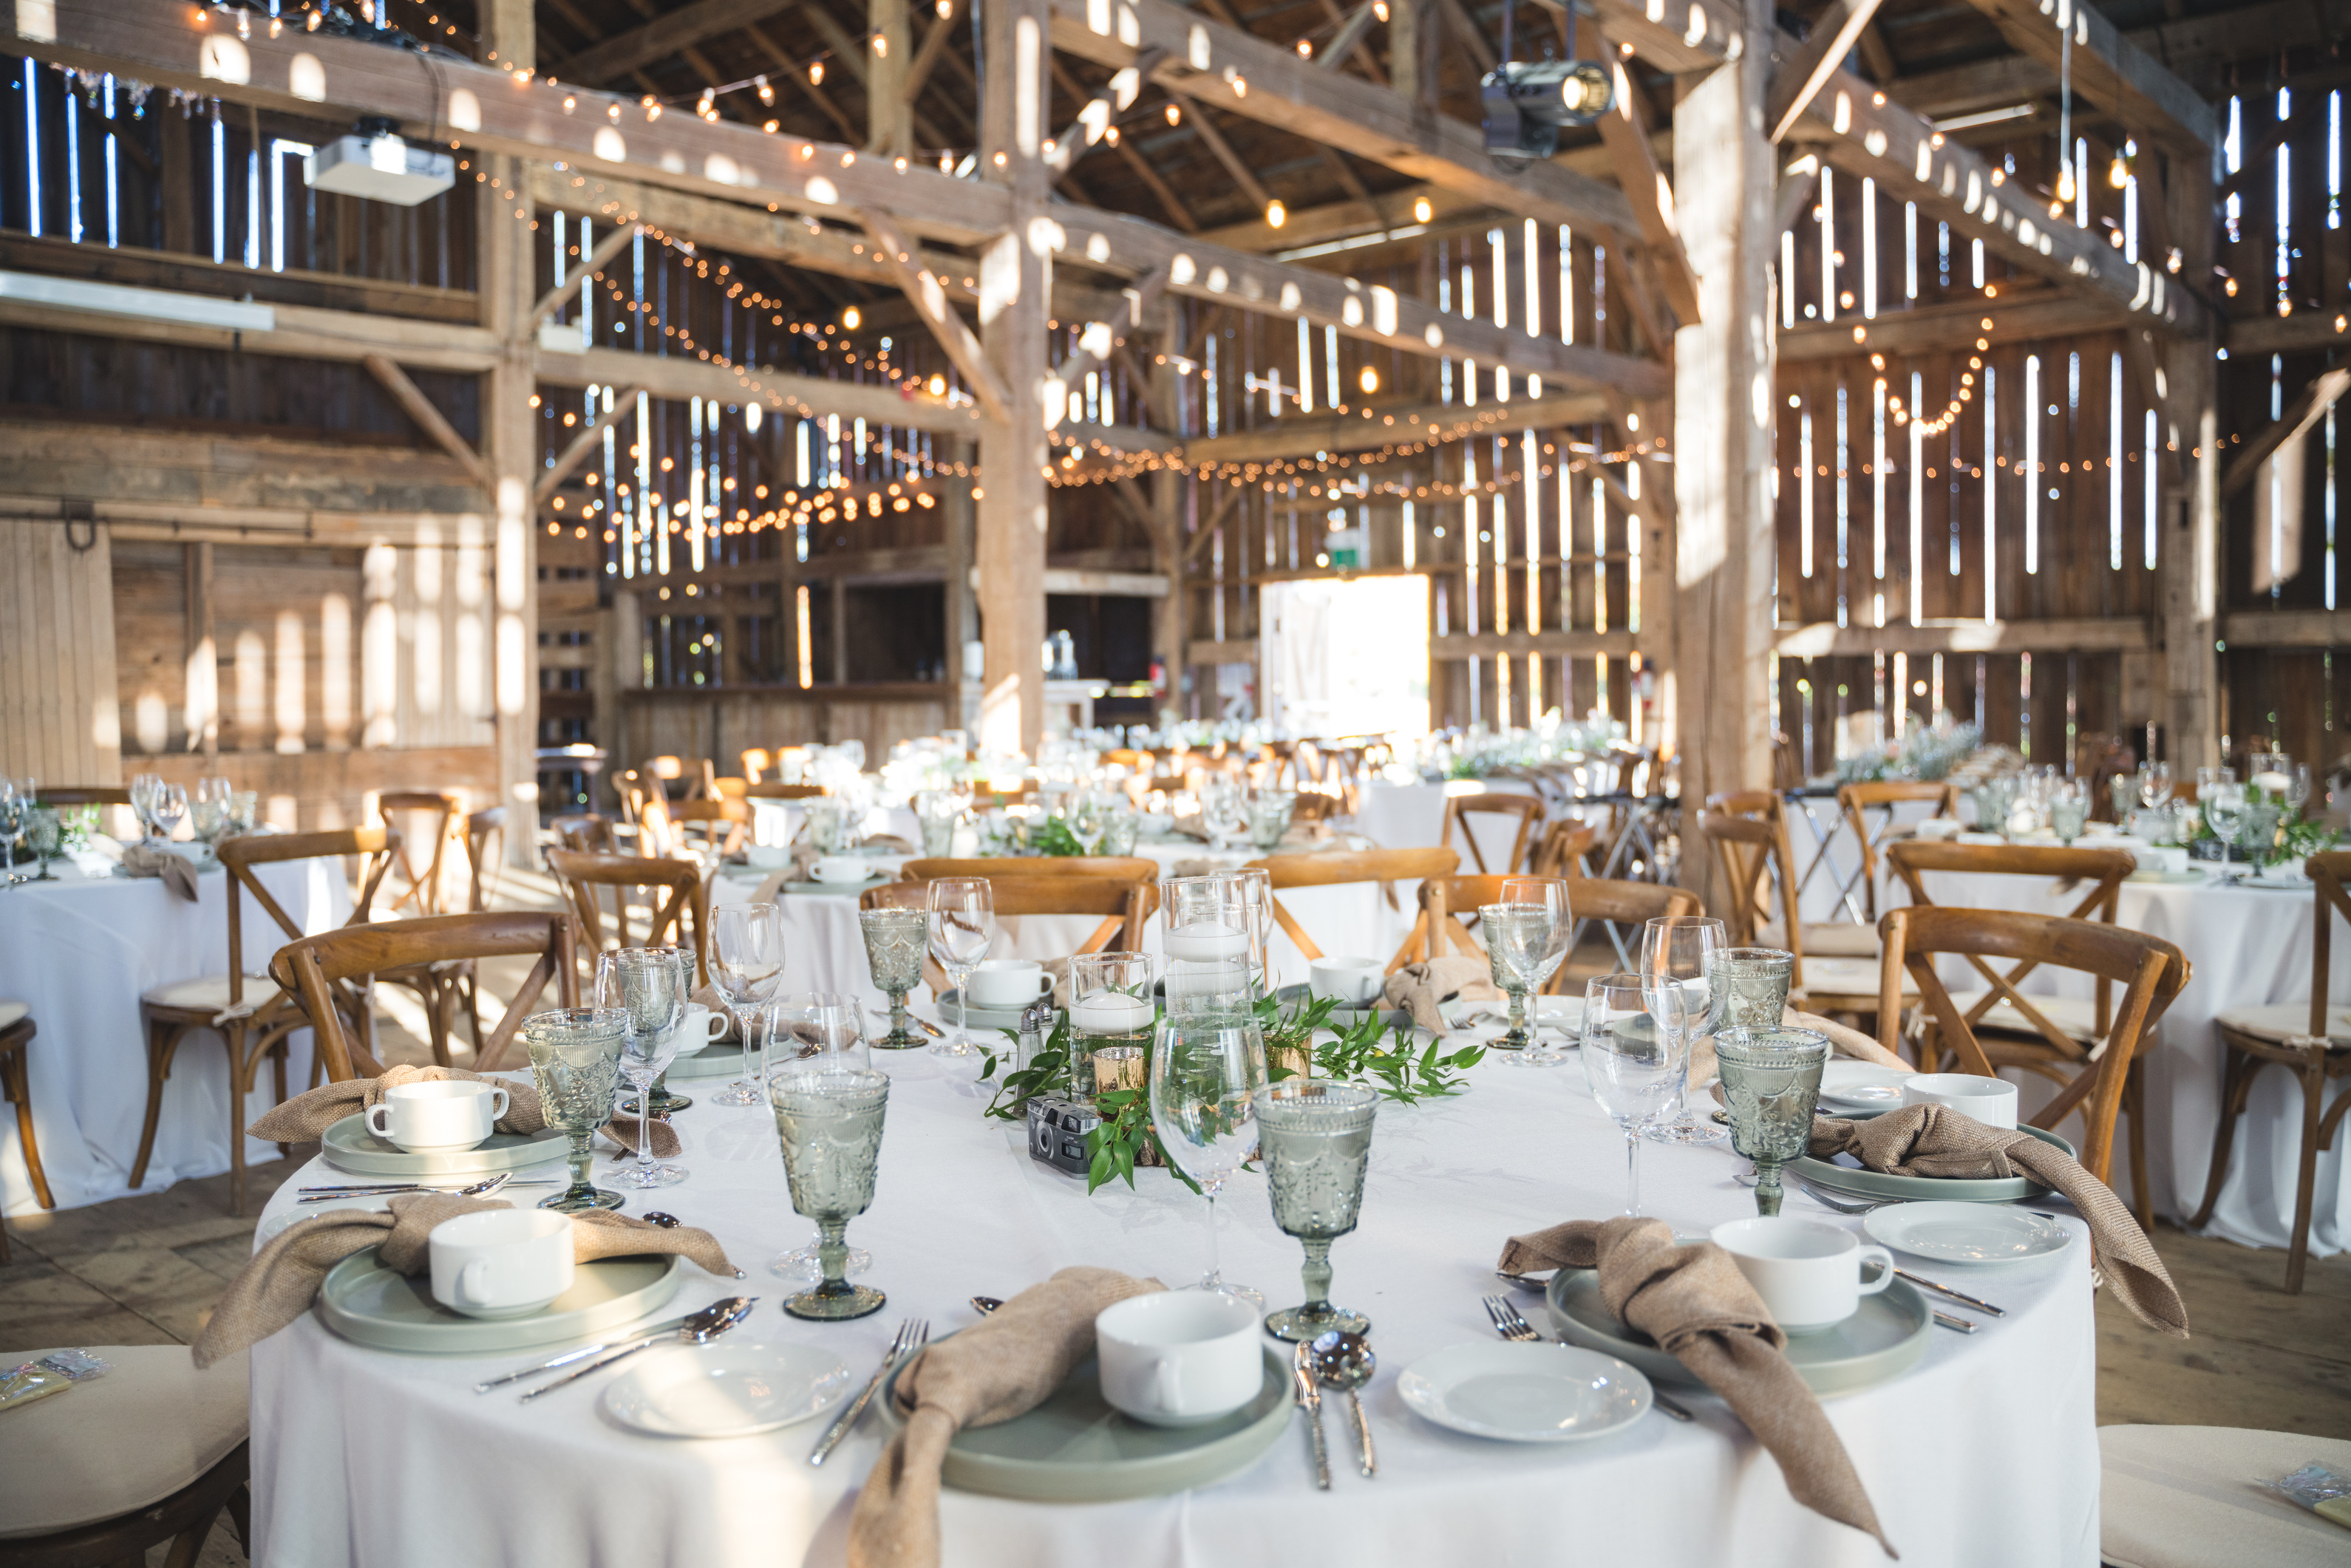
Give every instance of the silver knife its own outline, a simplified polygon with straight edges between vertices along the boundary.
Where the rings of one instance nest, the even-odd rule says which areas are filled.
[[[1322,1427],[1319,1389],[1311,1372],[1301,1366],[1293,1366],[1294,1399],[1306,1416],[1318,1488],[1327,1491],[1332,1488],[1326,1441]]]
[[[1932,1314],[1934,1322],[1940,1326],[1964,1333],[1971,1334],[1977,1332],[1980,1325],[1974,1322],[1936,1309]]]
[[[1895,1273],[1912,1284],[1938,1293],[1969,1307],[1988,1312],[1996,1317],[2005,1317],[2005,1311],[1984,1301],[1897,1268]]]
[[[677,1332],[695,1313],[687,1313],[655,1324],[622,1339],[593,1343],[570,1351],[542,1363],[475,1385],[478,1394],[524,1379],[556,1370],[605,1352]]]

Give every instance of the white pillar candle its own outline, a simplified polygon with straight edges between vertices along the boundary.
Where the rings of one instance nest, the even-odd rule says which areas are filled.
[[[1247,936],[1240,928],[1217,922],[1171,929],[1165,934],[1165,950],[1171,960],[1185,962],[1214,962],[1247,956],[1249,947]]]
[[[2285,773],[2273,770],[2255,774],[2250,782],[2268,794],[2281,796],[2290,788],[2291,780]]]
[[[1129,1033],[1152,1024],[1156,1010],[1148,999],[1115,992],[1102,992],[1078,1000],[1071,1010],[1071,1024],[1078,1030],[1091,1033],[1110,1034]]]

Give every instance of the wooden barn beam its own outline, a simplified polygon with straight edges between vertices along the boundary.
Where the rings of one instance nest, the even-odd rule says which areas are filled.
[[[1164,49],[1167,57],[1151,72],[1151,80],[1217,109],[1259,120],[1539,220],[1631,235],[1637,220],[1622,193],[1552,163],[1539,162],[1516,176],[1502,172],[1486,154],[1479,131],[1447,117],[1419,113],[1403,95],[1364,79],[1318,69],[1293,51],[1162,0],[1052,0],[1054,46],[1113,68],[1124,68],[1145,49]]]
[[[534,507],[543,507],[563,484],[593,454],[606,432],[633,411],[641,388],[631,386],[615,390],[611,407],[602,412],[569,443],[538,480],[533,492]]]
[[[565,278],[541,296],[534,305],[523,325],[526,331],[536,331],[538,325],[562,307],[633,241],[640,229],[635,224],[622,223],[596,246],[590,254],[566,273]],[[535,191],[539,165],[531,165]]]
[[[1778,628],[1773,650],[1785,659],[1867,655],[1881,652],[1912,654],[2144,651],[2153,644],[2147,622],[2135,616],[2089,619],[1988,622],[1970,620],[1868,627],[1823,622]]]
[[[1769,140],[1776,143],[1785,139],[1802,112],[1853,49],[1877,10],[1879,0],[1833,0],[1829,9],[1816,19],[1807,38],[1773,70],[1765,107]]]
[[[461,463],[485,490],[492,487],[491,471],[479,453],[449,423],[444,415],[393,361],[379,354],[368,354],[360,361],[365,370],[390,392],[412,421],[443,450]]]
[[[1568,630],[1560,631],[1443,634],[1429,638],[1429,656],[1435,660],[1462,660],[1483,657],[1528,655],[1581,657],[1602,655],[1622,658],[1644,651],[1635,632],[1622,631]]]
[[[2220,481],[2220,495],[2223,503],[2252,483],[2264,464],[2276,453],[2303,437],[2351,388],[2351,369],[2339,367],[2323,371],[2283,409],[2282,417],[2245,442],[2232,455]]]
[[[2220,134],[2215,110],[2198,92],[2127,39],[2095,8],[2083,0],[1970,0],[1976,8],[1992,19],[2012,48],[2053,69],[2067,67],[2074,92],[2113,115],[2131,131],[2178,156],[2209,158]]]
[[[643,67],[674,57],[684,49],[766,19],[776,13],[795,7],[799,0],[698,0],[602,40],[572,56],[551,62],[545,68],[562,81],[593,86],[611,83]]]
[[[883,263],[972,392],[988,419],[1001,423],[1010,418],[1011,393],[990,364],[979,342],[949,299],[939,279],[923,261],[889,213],[867,208],[857,214],[883,255]]]
[[[2268,354],[2351,344],[2351,314],[2339,310],[2332,312],[2306,312],[2285,318],[2270,315],[2228,323],[2225,332],[2225,343],[2232,354]]]
[[[814,419],[832,413],[873,423],[973,436],[987,423],[975,407],[902,392],[890,383],[864,384],[807,376],[758,366],[732,367],[680,356],[655,356],[607,349],[591,349],[578,352],[540,351],[537,367],[538,380],[556,385],[636,385],[651,396],[668,400],[699,396],[730,403],[761,399],[772,409]]]
[[[1965,299],[1885,312],[1871,319],[1854,319],[1831,324],[1809,323],[1778,331],[1778,357],[1782,362],[1814,361],[1876,353],[1891,358],[1951,351],[1980,352],[1979,341],[1987,346],[2116,329],[2139,319],[2119,306],[2049,288],[2012,293],[2004,289],[1998,300]]]
[[[1614,89],[1613,108],[1599,120],[1599,131],[1614,163],[1618,183],[1633,209],[1665,300],[1685,327],[1698,320],[1698,283],[1685,252],[1677,220],[1674,192],[1660,167],[1650,141],[1651,117],[1646,97],[1621,58],[1611,62]]]

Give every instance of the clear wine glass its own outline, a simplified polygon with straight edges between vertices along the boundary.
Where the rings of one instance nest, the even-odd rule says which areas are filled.
[[[1201,794],[1202,821],[1213,836],[1214,847],[1219,850],[1229,848],[1229,841],[1246,828],[1245,804],[1239,784],[1228,777],[1205,779]]]
[[[15,855],[14,843],[19,814],[31,804],[19,797],[15,779],[0,776],[0,887],[13,886],[18,879],[14,872]]]
[[[2243,786],[2232,782],[2217,785],[2208,792],[2199,792],[2199,800],[2206,821],[2221,844],[2223,873],[2218,885],[2237,886],[2242,878],[2231,867],[2231,849],[2246,819],[2247,800]]]
[[[1510,1047],[1499,1060],[1516,1066],[1547,1068],[1565,1061],[1565,1051],[1543,1045],[1540,1012],[1540,994],[1565,961],[1573,931],[1568,880],[1555,877],[1520,876],[1503,880],[1499,906],[1505,911],[1498,946],[1497,928],[1487,922],[1481,910],[1490,963],[1518,978],[1510,1029],[1520,1034],[1522,1046]],[[1523,998],[1523,1018],[1515,1010]]]
[[[1695,1114],[1690,1108],[1687,1071],[1695,1037],[1711,1032],[1714,1023],[1714,1000],[1708,973],[1709,956],[1728,943],[1723,921],[1704,916],[1666,916],[1650,920],[1645,928],[1640,969],[1651,1017],[1674,1035],[1674,1049],[1685,1070],[1683,1092],[1672,1114],[1658,1119],[1648,1127],[1646,1134],[1658,1141],[1684,1144],[1712,1144],[1725,1139],[1726,1130]]]
[[[156,788],[151,799],[151,815],[160,839],[168,841],[179,822],[186,814],[188,802],[185,787],[167,783]]]
[[[956,990],[958,1000],[956,1033],[947,1040],[935,1042],[929,1049],[933,1055],[961,1058],[974,1055],[977,1049],[968,1036],[968,988],[971,975],[986,957],[997,933],[991,885],[987,878],[944,878],[932,881],[928,889],[929,935],[932,956],[946,972]]]
[[[2309,764],[2294,763],[2284,768],[2289,781],[2284,791],[2285,801],[2299,818],[2314,791],[2314,776]]]
[[[780,906],[771,902],[721,905],[712,911],[711,977],[728,1002],[743,1048],[743,1072],[711,1096],[714,1103],[740,1107],[758,1106],[764,1102],[759,1078],[752,1056],[757,1010],[774,993],[782,977],[784,957],[783,917]]]
[[[1090,857],[1096,853],[1107,825],[1105,807],[1094,791],[1082,789],[1071,805],[1066,820],[1071,835],[1083,853]]]
[[[2150,810],[2158,808],[2170,798],[2174,789],[2174,777],[2171,764],[2166,760],[2147,763],[2139,772],[2139,791],[2142,805]]]
[[[1650,1011],[1646,977],[1638,974],[1620,973],[1594,977],[1587,983],[1582,1023],[1582,1059],[1594,1100],[1624,1131],[1627,1144],[1627,1215],[1640,1214],[1639,1155],[1646,1132],[1661,1119],[1671,1116],[1679,1101],[1687,1065],[1678,1031],[1662,1027]]]
[[[760,1009],[765,1038],[765,1075],[787,1082],[793,1073],[872,1070],[872,1061],[854,997],[837,993],[797,993],[777,998]],[[769,1273],[780,1280],[797,1282],[822,1279],[821,1229],[808,1245],[783,1252],[769,1262]],[[849,1247],[841,1272],[845,1278],[862,1275],[871,1268],[872,1260],[867,1249]]]
[[[667,1068],[682,1043],[682,1024],[692,983],[693,959],[688,949],[672,946],[620,949],[597,955],[596,1006],[622,1010],[627,1019],[620,1071],[637,1091],[639,1106],[650,1108],[652,1084]],[[618,1186],[640,1189],[658,1188],[683,1181],[688,1173],[683,1166],[655,1162],[650,1153],[650,1133],[655,1118],[646,1110],[639,1117],[639,1146],[634,1161],[617,1168],[611,1177]]]
[[[152,836],[152,809],[155,793],[162,788],[162,781],[160,776],[151,773],[140,773],[132,776],[127,784],[131,803],[143,836]]]
[[[1261,1308],[1265,1300],[1259,1291],[1226,1281],[1221,1275],[1217,1238],[1217,1200],[1225,1182],[1249,1154],[1257,1137],[1252,1094],[1269,1080],[1261,1030],[1246,1011],[1166,1014],[1155,1041],[1148,1080],[1148,1099],[1154,1128],[1169,1162],[1199,1186],[1208,1200],[1209,1269],[1194,1288],[1233,1295]]]

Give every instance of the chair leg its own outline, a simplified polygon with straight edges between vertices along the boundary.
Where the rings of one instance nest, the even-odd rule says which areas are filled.
[[[220,1510],[215,1506],[195,1520],[172,1540],[170,1550],[164,1561],[163,1568],[193,1568]]]
[[[148,1021],[149,1082],[146,1106],[141,1141],[130,1176],[130,1186],[134,1192],[142,1186],[158,1130],[162,1092],[181,1026],[151,1016]]]
[[[2314,1194],[2315,1167],[2319,1150],[2325,1083],[2325,1047],[2324,1041],[2309,1046],[2299,1075],[2304,1097],[2304,1125],[2298,1164],[2295,1207],[2284,1292],[2301,1294],[2307,1258]]]
[[[2134,1213],[2143,1231],[2152,1231],[2150,1185],[2145,1153],[2144,1080],[2141,1062],[2134,1061],[2126,1071],[2121,1110],[2128,1124],[2129,1154],[2132,1168]]]
[[[2261,1062],[2232,1046],[2224,1045],[2225,1061],[2222,1101],[2206,1191],[2199,1209],[2188,1221],[2189,1230],[2199,1229],[2210,1218],[2227,1174],[2238,1122],[2248,1101],[2252,1081]]]
[[[29,1088],[29,1074],[24,1051],[18,1049],[5,1059],[6,1096],[16,1103],[22,1152],[37,1198],[45,1210],[57,1207],[39,1155]]]
[[[288,1098],[288,1064],[290,1053],[290,1030],[280,1034],[269,1050],[273,1066],[273,1080],[277,1103],[283,1104]],[[281,1159],[290,1155],[290,1145],[280,1141],[277,1145]]]
[[[243,1049],[246,1030],[243,1020],[233,1021],[222,1031],[227,1054],[229,1083],[229,1134],[231,1163],[231,1214],[239,1218],[245,1216],[246,1177],[245,1150],[246,1103],[251,1085]]]

